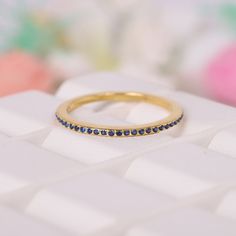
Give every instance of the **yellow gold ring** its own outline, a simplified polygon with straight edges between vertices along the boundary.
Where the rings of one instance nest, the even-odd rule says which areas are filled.
[[[61,104],[58,108],[56,112],[56,117],[58,122],[64,127],[73,131],[78,132],[83,134],[100,136],[109,137],[132,137],[148,135],[155,134],[175,126],[182,120],[183,116],[183,111],[181,107],[174,102],[169,100],[162,97],[147,94],[139,92],[100,92],[102,93],[91,94],[75,98],[65,102]],[[153,122],[140,125],[135,125],[127,127],[109,126],[94,124],[82,121],[77,121],[72,117],[70,113],[83,105],[94,102],[98,102],[99,101],[110,101],[143,102],[148,103],[159,106],[169,111],[169,115],[163,119]]]

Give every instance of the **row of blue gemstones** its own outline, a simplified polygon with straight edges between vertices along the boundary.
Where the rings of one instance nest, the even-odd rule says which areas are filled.
[[[109,136],[123,136],[121,135],[127,136],[132,135],[132,136],[148,134],[155,133],[159,133],[157,132],[162,131],[170,128],[176,125],[182,120],[183,116],[183,113],[180,118],[168,124],[157,127],[150,127],[145,129],[141,129],[137,130],[138,129],[126,130],[104,130],[94,129],[87,127],[80,127],[76,125],[74,125],[62,119],[57,115],[56,116],[57,119],[59,123],[60,123],[65,127],[78,132],[90,134]]]

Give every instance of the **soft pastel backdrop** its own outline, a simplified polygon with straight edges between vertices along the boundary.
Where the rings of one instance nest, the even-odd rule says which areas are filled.
[[[29,89],[37,89],[52,92],[65,80],[82,74],[99,71],[116,71],[136,78],[141,77],[147,80],[158,80],[166,84],[170,83],[181,89],[236,106],[236,4],[228,2],[207,1],[194,1],[178,2],[151,0],[128,0],[124,1],[114,0],[21,0],[1,0],[0,19],[0,96],[2,96]]]

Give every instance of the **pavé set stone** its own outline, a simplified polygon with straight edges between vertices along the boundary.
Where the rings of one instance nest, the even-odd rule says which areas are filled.
[[[146,135],[155,134],[168,129],[176,125],[182,120],[183,116],[183,114],[176,120],[170,123],[164,125],[152,127],[148,127],[145,129],[121,129],[123,130],[105,129],[107,130],[97,128],[87,127],[80,127],[76,125],[64,120],[61,118],[56,114],[56,118],[59,123],[66,128],[67,128],[73,131],[85,134],[89,134],[105,136],[119,136],[117,137],[126,136],[139,136]]]

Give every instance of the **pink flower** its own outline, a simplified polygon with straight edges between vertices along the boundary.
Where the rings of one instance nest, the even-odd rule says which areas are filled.
[[[216,99],[225,103],[231,104],[232,105],[236,105],[236,45],[232,45],[225,50],[217,56],[214,60],[209,63],[206,69],[206,74],[205,80],[207,89],[210,94],[211,95]]]
[[[46,91],[50,91],[52,87],[53,77],[47,67],[37,58],[31,55],[21,52],[13,52],[9,53],[0,55],[0,96],[4,96],[10,94],[22,91],[29,90],[33,89]]]

